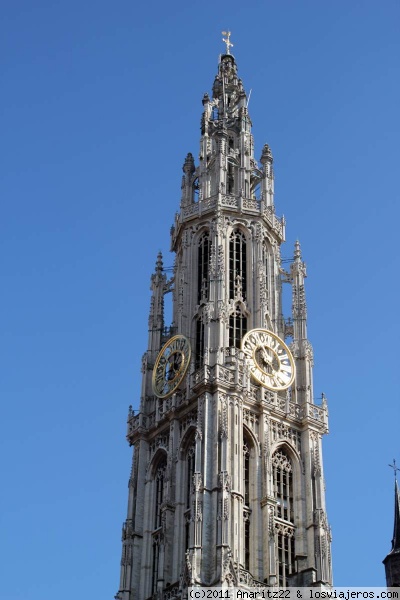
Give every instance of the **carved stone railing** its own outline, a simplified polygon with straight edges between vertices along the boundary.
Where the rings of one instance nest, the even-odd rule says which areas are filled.
[[[192,387],[195,387],[209,382],[210,380],[211,371],[210,367],[203,365],[202,367],[197,370],[192,374],[191,379]]]
[[[205,213],[215,209],[217,202],[217,197],[216,196],[212,197],[199,201],[199,213]]]
[[[198,203],[194,203],[184,208],[182,208],[181,214],[182,220],[185,220],[193,217],[199,214],[199,205]]]
[[[143,413],[134,414],[134,412],[130,412],[127,423],[127,436],[131,435],[140,429],[146,430],[148,427],[148,416]]]
[[[240,564],[238,568],[236,563],[235,565],[238,576],[238,584],[239,586],[243,585],[247,587],[254,588],[254,587],[263,589],[267,587],[264,582],[259,581],[254,578],[249,571],[245,570]]]
[[[217,382],[227,386],[233,386],[237,385],[242,386],[244,385],[244,376],[243,369],[239,368],[229,368],[220,364],[217,364],[212,367],[205,365],[203,366],[192,374],[191,383],[191,387],[195,388],[201,385],[210,384]]]
[[[324,426],[325,432],[329,431],[328,430],[328,415],[326,406],[319,406],[309,402],[305,404],[305,416],[315,421]]]
[[[285,233],[285,223],[283,218],[279,219],[275,214],[274,206],[266,206],[262,200],[246,197],[246,198],[220,193],[222,194],[216,194],[183,207],[180,212],[176,216],[173,234],[175,240],[180,226],[183,222],[195,218],[199,215],[215,210],[218,205],[229,210],[243,212],[249,212],[255,214],[261,214],[267,222],[277,234],[280,238],[284,239]]]
[[[242,202],[242,206],[244,210],[259,211],[260,207],[259,202],[255,199],[251,199],[243,198]]]
[[[274,208],[270,206],[264,206],[263,211],[263,216],[265,219],[281,238],[284,239],[285,235],[285,231],[284,227],[285,225],[284,218],[280,219],[275,215]]]
[[[311,402],[307,402],[303,404],[299,404],[290,399],[290,398],[277,395],[266,390],[262,390],[262,401],[274,410],[285,414],[296,420],[301,421],[308,418],[320,423],[326,430],[328,427],[328,416],[326,407],[317,405]]]
[[[304,415],[304,411],[303,406],[291,400],[286,396],[280,396],[275,393],[264,390],[262,392],[262,401],[267,405],[277,412],[282,413],[296,420],[301,421]]]
[[[236,381],[235,380],[235,371],[218,364],[213,367],[213,374],[215,379],[226,384],[230,385],[234,385]]]

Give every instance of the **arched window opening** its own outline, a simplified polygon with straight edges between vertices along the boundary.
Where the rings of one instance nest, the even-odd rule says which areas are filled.
[[[243,480],[244,502],[245,506],[249,506],[250,488],[250,481],[249,477],[250,473],[249,469],[250,463],[250,451],[246,441],[244,441],[243,450]]]
[[[240,230],[236,230],[231,233],[229,244],[229,298],[233,299],[237,298],[246,300],[247,284],[247,263],[246,240],[244,233]]]
[[[237,306],[235,312],[229,316],[229,347],[235,347],[240,349],[241,345],[241,341],[243,337],[247,331],[247,320],[246,316],[242,312],[240,306]]]
[[[195,369],[200,368],[204,363],[204,351],[205,347],[204,338],[204,324],[201,318],[198,318],[196,322],[196,342],[195,365]]]
[[[268,244],[266,240],[265,239],[263,245],[262,250],[263,262],[264,264],[266,276],[268,277],[269,269],[269,253]]]
[[[284,449],[280,448],[274,454],[272,458],[274,493],[276,501],[276,517],[275,530],[277,550],[278,566],[279,585],[284,586],[288,584],[288,577],[294,571],[295,565],[295,537],[293,501],[293,470],[292,461]]]
[[[159,561],[159,542],[156,538],[153,543],[153,550],[152,573],[152,594],[156,594],[157,590],[158,573]]]
[[[250,496],[250,476],[251,478],[250,465],[251,442],[245,431],[243,433],[243,456],[242,469],[243,491],[243,495],[244,503],[243,507],[244,539],[244,567],[246,570],[250,570],[250,550],[251,528],[251,514],[252,510],[250,505],[251,501]]]
[[[233,194],[234,192],[234,167],[232,163],[228,161],[227,180],[227,193],[229,194]]]
[[[185,460],[185,475],[186,479],[185,486],[185,496],[184,500],[186,509],[184,513],[185,533],[185,552],[189,549],[190,543],[190,528],[192,513],[193,489],[195,469],[195,443],[194,440],[187,450]]]
[[[244,567],[248,572],[250,569],[250,511],[244,510],[244,516],[243,514],[244,522]]]
[[[193,199],[196,204],[199,200],[199,193],[200,191],[199,180],[200,179],[196,178],[193,184]]]
[[[154,525],[154,529],[161,527],[162,517],[162,505],[164,497],[164,486],[166,466],[166,459],[164,458],[159,461],[155,475],[155,502]]]
[[[154,494],[153,538],[153,543],[152,548],[153,552],[152,561],[152,592],[154,595],[157,591],[157,586],[159,566],[159,533],[158,529],[162,526],[162,506],[164,499],[164,493],[166,468],[167,464],[165,455],[159,459],[154,474],[153,486]]]
[[[193,489],[193,478],[195,470],[195,446],[194,444],[187,450],[186,461],[187,476],[186,487],[186,508],[190,508]]]
[[[198,247],[198,303],[209,300],[209,271],[211,247],[211,243],[208,231],[200,237]]]

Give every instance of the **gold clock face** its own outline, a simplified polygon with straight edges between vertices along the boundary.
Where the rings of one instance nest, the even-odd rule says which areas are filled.
[[[191,350],[189,341],[184,335],[176,335],[169,340],[163,347],[159,353],[153,370],[152,383],[154,394],[160,398],[166,398],[173,394],[183,380],[190,362]]]
[[[290,351],[286,345],[277,335],[270,331],[263,329],[253,329],[246,334],[243,338],[241,346],[245,355],[249,360],[251,375],[264,387],[273,391],[279,391],[287,389],[294,382],[295,372],[295,367],[294,360]]]

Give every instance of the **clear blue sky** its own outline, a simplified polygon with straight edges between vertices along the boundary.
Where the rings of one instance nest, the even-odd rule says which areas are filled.
[[[251,2],[170,2],[3,0],[0,39],[2,94],[0,198],[2,278],[1,313],[1,454],[2,460],[0,597],[5,600],[110,600],[119,588],[120,528],[125,516],[131,452],[124,438],[129,403],[138,408],[140,389],[140,357],[146,349],[150,275],[160,248],[169,267],[169,229],[180,198],[181,167],[187,151],[198,154],[203,92],[210,91],[222,46],[220,31],[229,28],[232,32],[233,49],[246,90],[253,89],[249,106],[258,157],[266,141],[274,152],[277,213],[287,218],[287,242],[281,254],[289,258],[298,236],[308,268],[307,292],[310,338],[315,349],[315,396],[325,393],[329,401],[331,434],[325,439],[324,454],[329,519],[333,530],[333,560],[335,585],[384,585],[383,559],[390,548],[393,518],[393,476],[387,464],[399,455],[399,210],[400,4],[394,0],[267,0]]]

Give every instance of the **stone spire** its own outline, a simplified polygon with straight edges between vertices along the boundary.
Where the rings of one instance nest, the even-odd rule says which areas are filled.
[[[149,316],[149,349],[155,353],[158,349],[161,341],[162,334],[164,327],[164,296],[167,280],[166,274],[163,269],[163,265],[162,252],[158,253],[154,272],[151,277],[151,286],[150,288],[152,292]]]
[[[389,465],[394,469],[395,479],[395,491],[394,514],[394,525],[392,543],[392,549],[383,561],[385,566],[387,587],[400,587],[400,493],[397,478],[397,470],[399,470],[394,459],[393,465]]]
[[[398,482],[396,477],[395,484],[395,502],[394,525],[394,529],[392,543],[392,553],[400,553],[400,495]]]

